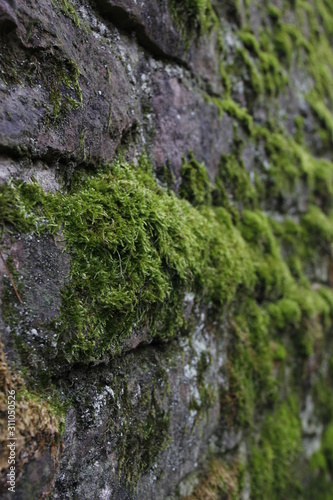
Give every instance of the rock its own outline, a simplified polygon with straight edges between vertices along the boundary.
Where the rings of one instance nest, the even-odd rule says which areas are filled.
[[[1,0],[0,5],[0,28],[3,33],[11,31],[15,29],[18,25],[18,21],[15,12],[16,5],[14,0]]]
[[[0,339],[15,382],[22,372],[27,403],[39,397],[47,406],[51,430],[47,440],[35,441],[33,428],[28,433],[17,479],[17,498],[27,500],[48,495],[52,499],[91,498],[119,500],[201,498],[210,494],[245,499],[293,496],[295,477],[305,489],[312,483],[324,488],[330,473],[329,422],[333,419],[331,395],[332,375],[332,244],[331,215],[333,190],[331,96],[330,7],[325,2],[325,17],[314,2],[287,7],[279,0],[268,6],[263,0],[184,2],[161,0],[0,0],[0,251]],[[74,251],[64,239],[64,220],[54,235],[54,226],[20,226],[27,216],[18,199],[7,200],[5,185],[36,182],[45,193],[72,193],[84,189],[86,179],[113,168],[108,164],[120,158],[140,169],[144,155],[153,173],[149,179],[156,191],[183,197],[182,210],[195,208],[196,222],[206,212],[224,224],[222,238],[230,238],[229,229],[234,230],[236,246],[227,251],[226,262],[236,261],[225,273],[245,275],[229,301],[207,291],[212,284],[200,282],[198,267],[191,269],[193,289],[184,284],[179,294],[184,323],[164,335],[160,318],[156,320],[159,336],[151,334],[151,311],[139,301],[150,278],[140,274],[137,295],[129,298],[129,307],[138,312],[141,322],[126,326],[127,337],[119,329],[117,343],[107,320],[103,326],[103,341],[83,322],[80,339],[77,316],[57,336],[62,309],[69,303]],[[86,203],[92,241],[98,233],[108,252],[112,242],[98,226],[93,204]],[[190,157],[196,166],[189,174],[194,200],[183,191],[182,164]],[[203,253],[211,254],[211,282],[219,259],[215,229]],[[76,296],[76,315],[95,297],[84,284]],[[250,254],[248,275],[236,259],[238,243]],[[0,431],[5,436],[7,412],[6,398],[0,395]],[[313,204],[317,209],[307,232],[301,222]],[[163,215],[147,232],[152,240],[160,238],[157,224],[166,224]],[[139,252],[145,252],[138,233],[130,244]],[[125,175],[119,205],[129,200]],[[58,462],[53,460],[54,443],[62,429],[62,445],[57,441]],[[218,475],[211,466],[211,457],[224,464]],[[175,252],[186,231],[174,232]],[[42,211],[36,200],[28,198],[29,210]],[[320,459],[314,472],[310,470],[309,457]],[[200,224],[193,232],[193,249],[200,236]],[[91,266],[85,240],[80,249]],[[0,480],[2,497],[6,498],[4,474]],[[123,287],[123,269],[120,260],[119,287]],[[83,358],[89,339],[92,356]],[[166,283],[165,300],[174,292]],[[114,326],[119,309],[111,309]],[[107,213],[108,224],[115,224],[113,214]],[[157,254],[162,270],[168,263]],[[96,275],[106,270],[98,262]],[[204,190],[207,207],[201,204]],[[291,43],[293,53],[285,53]]]

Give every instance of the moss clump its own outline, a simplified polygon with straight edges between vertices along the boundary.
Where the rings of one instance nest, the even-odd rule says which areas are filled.
[[[27,85],[31,86],[40,85],[49,93],[49,104],[45,118],[47,124],[56,122],[71,110],[76,110],[82,106],[82,94],[79,82],[80,71],[75,61],[67,58],[64,54],[49,52],[45,49],[39,58],[31,57],[31,54],[26,51],[15,49],[9,44],[4,51],[0,58],[0,69],[2,74],[5,75],[5,83],[8,85]]]
[[[25,206],[21,199],[19,194],[11,182],[7,184],[3,184],[0,188],[0,214],[1,212],[0,221],[0,235],[2,239],[5,228],[10,226],[14,227],[16,231],[21,231],[23,232],[28,231],[33,228],[35,218],[32,214],[28,215],[25,210]]]
[[[211,191],[212,189],[205,166],[196,161],[192,153],[190,154],[188,162],[184,161],[181,170],[182,181],[179,190],[179,196],[189,201],[194,206],[201,206],[205,205],[209,206],[211,203]]]
[[[215,178],[215,189],[213,192],[213,202],[216,206],[221,205],[229,208],[234,206],[240,209],[244,207],[253,208],[257,205],[257,195],[255,186],[251,179],[242,159],[240,150],[238,150],[228,155],[222,155],[217,174]]]
[[[252,446],[249,466],[251,478],[251,495],[255,498],[270,498],[277,499],[286,497],[291,498],[298,497],[300,490],[300,486],[297,480],[297,463],[301,447],[301,424],[298,415],[298,406],[295,400],[289,399],[276,409],[274,413],[267,415],[263,423],[261,432],[259,442]]]
[[[333,457],[333,422],[330,422],[324,432],[320,449],[311,456],[309,471],[309,480],[305,492],[304,498],[309,499],[316,497],[317,498],[325,500],[329,500],[332,496]]]
[[[243,126],[245,131],[251,136],[253,132],[253,118],[249,114],[246,108],[242,107],[237,103],[230,97],[223,99],[213,97],[209,99],[218,109],[222,118],[223,113],[225,112],[229,115],[234,118]]]
[[[80,26],[80,21],[77,14],[75,9],[71,3],[67,0],[52,0],[53,4],[59,7],[66,17],[70,18],[76,26]]]
[[[273,376],[273,351],[270,344],[269,331],[269,318],[264,309],[259,306],[255,301],[248,299],[238,308],[238,312],[230,318],[231,334],[231,339],[228,351],[228,372],[230,387],[229,393],[222,398],[222,412],[227,414],[233,425],[238,424],[245,428],[252,425],[255,412],[273,403],[277,396],[277,386]]]
[[[236,462],[230,465],[225,463],[219,459],[214,459],[211,463],[208,471],[191,495],[183,498],[183,500],[200,500],[205,499],[216,500],[226,497],[235,500],[241,495],[244,473],[244,469],[241,464]]]
[[[318,207],[314,206],[310,206],[307,212],[302,219],[302,224],[308,236],[311,237],[312,242],[315,241],[317,245],[321,246],[326,253],[330,255],[332,251],[331,246],[333,242],[333,231],[332,218],[325,215]]]
[[[327,138],[323,135],[321,136],[323,140],[329,141],[333,141],[333,117],[332,113],[325,104],[315,92],[311,92],[307,97],[307,99],[313,111],[321,124],[328,135]]]
[[[142,160],[138,169],[118,161],[94,175],[88,176],[67,194],[44,194],[37,184],[20,184],[12,188],[25,206],[27,217],[35,216],[38,220],[39,231],[58,231],[61,225],[72,258],[71,271],[71,282],[64,292],[61,318],[55,326],[59,333],[59,340],[68,359],[90,360],[101,357],[109,352],[118,352],[133,328],[148,329],[149,337],[170,338],[183,326],[182,307],[183,297],[186,290],[198,291],[208,301],[223,305],[231,301],[240,285],[247,286],[252,282],[251,265],[245,244],[227,212],[222,208],[202,207],[199,211],[184,200],[180,200],[158,187],[152,176],[146,161]],[[173,315],[168,314],[171,307]]]
[[[268,306],[268,310],[272,323],[277,330],[284,331],[289,328],[293,330],[297,329],[299,327],[302,315],[301,310],[297,302],[295,300],[284,298],[277,302],[273,303]]]
[[[217,18],[211,3],[210,0],[185,0],[181,2],[177,2],[177,0],[169,0],[170,9],[175,19],[186,34],[192,34],[196,32],[202,34],[212,29],[217,23]]]
[[[63,61],[59,61],[55,58],[52,64],[51,64],[47,82],[45,81],[50,93],[50,102],[53,108],[50,117],[54,121],[56,121],[65,115],[69,111],[72,109],[79,109],[82,105],[82,94],[78,79],[80,74],[79,68],[75,62],[71,60]]]
[[[238,49],[238,54],[240,58],[250,70],[250,80],[256,95],[263,92],[271,96],[276,96],[281,89],[287,84],[288,78],[273,50],[262,35],[259,40],[255,37],[253,33],[247,30],[243,30],[239,32],[239,37],[243,44],[243,47]],[[278,39],[276,36],[276,43],[278,43]]]

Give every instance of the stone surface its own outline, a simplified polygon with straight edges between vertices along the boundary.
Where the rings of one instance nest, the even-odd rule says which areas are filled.
[[[203,456],[207,453],[207,446],[219,419],[220,411],[218,399],[219,381],[216,377],[226,361],[222,346],[214,346],[202,323],[190,340],[186,338],[178,344],[163,347],[149,346],[133,352],[122,359],[114,360],[110,366],[88,370],[73,370],[69,376],[68,387],[63,390],[74,397],[74,408],[68,413],[64,438],[65,452],[50,495],[54,498],[71,498],[76,495],[85,498],[92,495],[98,498],[133,498],[133,494],[126,484],[126,475],[135,474],[139,456],[142,464],[146,464],[134,497],[154,499],[158,497],[165,498],[173,494],[180,479],[199,466]],[[211,390],[212,398],[210,406],[205,406],[200,397],[200,388],[198,372],[201,356],[209,356],[211,352],[214,356],[204,374],[204,385]],[[124,450],[128,451],[126,461],[119,464],[119,458]],[[117,474],[120,466],[122,480],[119,485]],[[74,474],[77,479],[75,484],[69,484]]]
[[[289,81],[275,96],[253,93],[248,66],[240,63],[239,52],[246,47],[237,30],[249,26],[258,40],[262,29],[273,26],[261,2],[211,1],[219,28],[188,30],[166,0],[25,0],[0,0],[0,184],[18,180],[29,182],[35,178],[45,191],[68,190],[76,172],[91,172],[120,155],[136,165],[143,152],[150,158],[158,181],[179,193],[182,163],[191,154],[205,165],[212,184],[219,172],[222,155],[237,154],[254,186],[256,177],[264,179],[269,187],[272,164],[266,149],[267,138],[247,130],[237,115],[246,106],[255,126],[262,126],[270,133],[279,129],[292,138],[296,133],[295,118],[304,118],[304,141],[310,151],[319,157],[332,158],[331,144],[324,141],[306,97],[313,84],[313,78],[295,57],[287,71]],[[188,329],[177,332],[176,338],[167,344],[152,343],[147,329],[135,330],[124,343],[121,357],[108,352],[103,360],[88,365],[59,363],[62,347],[51,326],[59,317],[62,293],[70,276],[70,254],[60,234],[18,234],[14,227],[3,237],[0,229],[3,259],[11,261],[13,276],[23,298],[23,305],[16,297],[4,263],[0,259],[0,330],[6,356],[17,370],[27,370],[32,391],[49,378],[56,387],[58,400],[67,404],[59,463],[52,462],[50,452],[38,453],[25,464],[17,488],[17,498],[27,500],[47,495],[55,499],[88,498],[120,500],[148,498],[172,500],[191,494],[199,484],[199,474],[207,468],[212,454],[231,460],[237,453],[245,467],[251,452],[249,428],[231,422],[237,393],[225,399],[231,383],[228,377],[228,358],[238,335],[246,347],[251,342],[243,331],[233,330],[224,315],[192,293],[185,294],[183,307]],[[315,386],[315,373],[327,372],[319,343],[300,369],[303,386],[299,390],[303,445],[307,459],[319,449],[324,430],[309,391]],[[303,178],[290,190],[263,201],[260,208],[275,221],[289,219],[298,222],[314,201]],[[314,257],[302,263],[314,289],[332,282],[332,258],[316,248]],[[288,393],[290,367],[278,358],[274,375],[286,378],[282,392]],[[250,474],[246,470],[241,498],[251,498]],[[236,109],[222,112],[216,99],[231,99]],[[231,79],[230,97],[220,65],[222,58]],[[295,16],[283,13],[286,22],[296,24]],[[259,61],[252,52],[249,59],[258,70]],[[242,200],[234,202],[230,193],[230,205],[242,208]],[[256,420],[260,428],[264,415],[258,415]],[[170,181],[163,179],[166,168]],[[235,303],[225,312],[232,314]],[[282,1],[273,4],[282,8]],[[309,22],[304,29],[309,33]]]
[[[7,240],[7,248],[3,255],[5,259],[10,255],[15,271],[20,277],[16,282],[19,288],[22,299],[22,305],[15,295],[7,271],[2,260],[0,264],[0,272],[1,276],[0,293],[2,304],[2,310],[6,311],[7,317],[13,314],[18,318],[14,326],[5,328],[3,322],[3,332],[1,337],[5,345],[5,351],[10,361],[15,360],[15,338],[27,346],[24,362],[33,370],[46,370],[49,362],[57,356],[57,338],[53,331],[47,325],[51,320],[59,315],[61,302],[61,291],[65,284],[69,274],[70,264],[69,256],[63,252],[64,246],[61,236],[55,237],[41,235],[38,239],[30,235],[25,236],[21,235],[11,241]]]

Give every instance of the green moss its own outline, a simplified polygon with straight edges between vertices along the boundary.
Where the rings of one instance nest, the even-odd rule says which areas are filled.
[[[331,421],[325,430],[322,439],[321,448],[312,455],[310,461],[310,469],[312,473],[310,476],[310,480],[305,491],[305,498],[310,499],[314,497],[325,500],[332,498],[332,486],[331,479],[333,472],[333,424]]]
[[[302,218],[302,224],[310,240],[309,242],[314,242],[322,248],[324,252],[330,255],[331,253],[331,245],[333,242],[333,230],[332,219],[326,215],[316,206],[310,206],[306,214]]]
[[[45,118],[46,123],[57,121],[65,115],[71,110],[76,110],[82,106],[82,94],[79,82],[80,71],[75,61],[67,58],[62,54],[46,52],[41,58],[31,57],[25,52],[21,51],[15,52],[9,45],[0,58],[0,69],[2,74],[5,75],[5,83],[8,85],[32,86],[39,85],[43,86],[49,94],[49,106]]]
[[[260,56],[261,51],[259,42],[258,41],[255,36],[251,32],[247,31],[244,31],[239,33],[240,40],[242,41],[244,45],[252,54],[256,56]]]
[[[272,323],[276,329],[280,330],[284,332],[288,329],[294,330],[294,329],[299,327],[301,319],[301,310],[297,302],[291,299],[284,298],[279,301],[268,306],[268,310]]]
[[[299,144],[302,144],[304,139],[303,128],[304,130],[304,119],[301,115],[297,115],[299,116],[296,116],[294,121],[296,129],[295,137],[295,141]]]
[[[274,239],[274,236],[270,226],[268,218],[259,211],[253,211],[245,210],[242,215],[242,220],[241,231],[243,236],[246,241],[255,246],[265,253],[275,254],[277,251]]]
[[[287,352],[285,346],[277,342],[271,342],[270,345],[272,352],[273,360],[276,362],[282,362],[286,360],[287,356]]]
[[[240,463],[236,461],[234,463],[230,464],[225,463],[222,459],[213,459],[209,465],[209,469],[201,479],[201,480],[190,496],[183,497],[183,500],[201,500],[205,498],[214,500],[220,498],[227,498],[233,500],[240,498],[241,493],[244,483],[244,477],[245,473],[244,466]]]
[[[50,119],[55,122],[60,119],[71,110],[79,109],[82,105],[82,94],[78,79],[80,72],[75,62],[70,60],[63,62],[59,65],[56,59],[50,68],[51,79],[45,84],[49,87],[50,95],[50,102],[52,106],[52,112],[50,115]]]
[[[191,153],[182,165],[179,198],[156,184],[150,165],[142,158],[137,168],[120,160],[91,174],[81,172],[74,176],[67,192],[47,194],[37,184],[9,183],[0,188],[0,231],[63,232],[71,259],[70,281],[63,291],[61,315],[54,322],[53,327],[58,336],[59,356],[70,363],[102,360],[121,352],[133,331],[146,331],[147,340],[168,340],[188,329],[182,313],[185,292],[194,291],[202,305],[210,304],[214,320],[223,313],[229,333],[227,373],[229,385],[222,394],[221,413],[232,427],[243,426],[245,441],[250,433],[251,446],[249,468],[253,498],[296,498],[301,495],[296,478],[297,457],[300,453],[301,431],[295,393],[301,393],[307,382],[309,362],[328,351],[333,319],[333,291],[320,283],[311,283],[319,263],[332,258],[333,163],[327,159],[314,157],[306,145],[307,137],[304,117],[295,116],[295,137],[290,137],[284,128],[285,119],[278,114],[279,97],[289,84],[287,72],[296,65],[309,91],[306,97],[318,124],[319,143],[315,140],[316,154],[328,157],[333,135],[332,107],[333,103],[332,1],[318,0],[314,2],[285,2],[281,10],[267,2],[263,6],[259,36],[248,28],[231,27],[237,43],[224,51],[222,31],[218,36],[219,71],[225,94],[205,97],[222,113],[227,113],[255,153],[250,173],[242,160],[242,142],[236,134],[230,155],[222,155],[214,186],[204,167]],[[117,373],[115,377],[115,403],[109,426],[119,424],[117,446],[121,477],[133,485],[143,473],[149,473],[157,457],[168,445],[169,415],[155,390],[141,394],[138,403],[146,418],[137,418],[125,375]],[[28,66],[9,49],[0,56],[6,85],[42,84],[50,93],[49,121],[57,123],[68,112],[82,105],[79,69],[73,61],[50,57]],[[172,12],[188,46],[197,37],[219,28],[217,16],[209,0],[170,1]],[[330,424],[324,433],[322,448],[311,459],[314,480],[309,489],[313,498],[327,498],[332,473],[332,429]],[[311,374],[311,392],[315,402],[316,414],[327,426],[333,419],[332,374],[328,372]],[[206,485],[214,495],[239,495],[241,490],[231,467],[216,468]],[[205,378],[210,362],[209,354],[203,353],[197,365],[197,379],[201,404],[193,400],[189,407],[205,411],[216,403],[215,395]],[[240,106],[233,98],[233,82],[243,80],[246,107]],[[59,0],[56,5],[78,26],[77,16],[70,2]],[[79,160],[86,162],[85,133],[80,133]],[[268,113],[257,125],[251,112],[262,109]],[[4,299],[13,300],[12,291],[4,280]],[[301,21],[297,27],[284,22],[293,16]],[[174,182],[165,168],[164,182],[170,187]],[[156,388],[161,378],[156,377],[151,384]],[[248,1],[244,11],[250,21]],[[284,217],[292,211],[294,219]],[[205,491],[198,489],[197,498]]]
[[[301,424],[298,415],[298,406],[295,400],[289,399],[280,405],[271,415],[269,414],[265,417],[260,435],[259,442],[252,446],[249,468],[250,468],[251,484],[251,494],[255,498],[270,498],[277,499],[286,497],[291,498],[297,498],[300,492],[300,486],[297,480],[297,463],[301,446]]]
[[[273,22],[279,22],[281,18],[281,10],[279,9],[274,5],[269,5],[268,8],[268,13]]]
[[[268,331],[269,318],[265,311],[254,301],[249,299],[245,301],[242,305],[238,305],[238,312],[230,320],[232,337],[228,350],[228,376],[230,383],[230,391],[222,397],[222,412],[232,420],[232,425],[251,426],[255,412],[270,404],[275,400],[277,387],[273,375],[273,352],[270,346]]]
[[[265,83],[263,78],[253,59],[246,50],[240,47],[237,48],[238,58],[241,66],[245,66],[245,68],[248,73],[248,78],[251,85],[252,90],[255,96],[259,96],[264,92]]]
[[[215,188],[212,194],[213,196],[213,202],[216,206],[221,205],[229,208],[236,205],[237,208],[246,207],[254,208],[257,204],[257,199],[256,186],[252,183],[248,172],[241,157],[241,150],[234,150],[236,151],[228,155],[222,155],[217,173],[215,179]]]
[[[59,338],[68,359],[89,359],[101,357],[107,353],[119,351],[125,338],[130,335],[134,324],[139,328],[147,328],[150,336],[165,339],[174,336],[182,325],[182,298],[186,290],[199,291],[207,299],[223,305],[231,301],[240,285],[247,286],[251,283],[251,265],[245,244],[227,212],[222,208],[202,207],[200,212],[191,205],[158,187],[151,174],[147,162],[141,161],[140,168],[136,169],[118,161],[95,175],[89,176],[68,194],[44,194],[37,184],[19,184],[16,189],[21,203],[25,203],[27,217],[39,216],[39,231],[49,230],[56,232],[61,226],[72,258],[71,283],[64,291],[61,319],[54,325],[59,331]],[[173,316],[168,313],[173,308]]]
[[[314,93],[307,95],[307,99],[311,107],[319,121],[324,128],[329,134],[328,140],[331,141],[333,140],[333,118],[332,111],[329,110],[324,102],[316,95]]]
[[[170,9],[172,14],[185,34],[192,34],[196,32],[200,34],[210,31],[213,27],[217,25],[217,17],[210,1],[211,0],[185,0],[182,2],[178,2],[175,0],[169,0]]]
[[[165,384],[166,376],[162,367],[156,370],[156,366],[148,359],[145,370],[150,370],[149,384],[138,375],[138,380],[135,389],[139,385],[140,391],[134,394],[133,389],[126,373],[122,372],[116,374],[113,380],[114,403],[110,411],[109,425],[112,426],[112,434],[117,436],[116,449],[118,460],[118,468],[119,480],[126,482],[133,490],[141,475],[150,472],[159,454],[168,447],[171,441],[169,434],[170,414],[164,407],[158,387]],[[140,413],[136,409],[140,407]]]
[[[33,213],[27,214],[25,205],[22,201],[20,196],[17,190],[11,182],[0,186],[0,235],[2,239],[5,228],[5,226],[7,230],[11,228],[23,232],[31,230],[34,226],[35,218]]]
[[[77,14],[75,9],[71,3],[67,0],[52,0],[52,1],[55,5],[59,7],[66,17],[70,18],[76,26],[80,26],[80,21]]]
[[[57,460],[60,449],[59,444],[60,432],[62,419],[58,412],[56,413],[49,403],[42,399],[39,394],[28,390],[21,376],[18,372],[12,370],[8,363],[7,359],[4,352],[2,343],[0,341],[0,382],[2,389],[0,396],[0,443],[2,450],[6,449],[8,442],[8,395],[14,392],[15,401],[16,433],[15,466],[20,470],[26,462],[33,458],[36,453],[42,453],[46,449],[50,449],[54,459]],[[2,460],[1,469],[3,476],[9,471],[7,458]]]
[[[252,135],[253,131],[253,120],[246,109],[246,108],[242,107],[231,98],[222,99],[213,97],[209,99],[218,109],[222,118],[223,113],[225,112],[229,115],[237,120],[244,128],[249,135]]]
[[[205,166],[197,162],[192,154],[190,154],[188,162],[184,161],[181,170],[182,181],[179,190],[179,196],[189,201],[194,206],[211,205],[211,187]]]
[[[250,76],[253,88],[257,94],[265,91],[266,94],[274,96],[285,86],[288,81],[287,74],[283,69],[278,59],[274,53],[273,47],[270,47],[270,43],[266,44],[264,38],[257,39],[254,34],[247,30],[239,31],[239,37],[243,44],[244,48],[238,50],[245,64],[250,69]],[[286,36],[280,36],[276,35],[277,43],[279,38],[285,40]]]

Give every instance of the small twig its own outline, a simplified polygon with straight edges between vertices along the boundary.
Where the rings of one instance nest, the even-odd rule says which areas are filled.
[[[23,303],[18,292],[13,280],[12,276],[5,260],[2,254],[1,249],[0,251],[0,255],[10,279],[12,285],[17,297],[20,303],[23,304]]]

